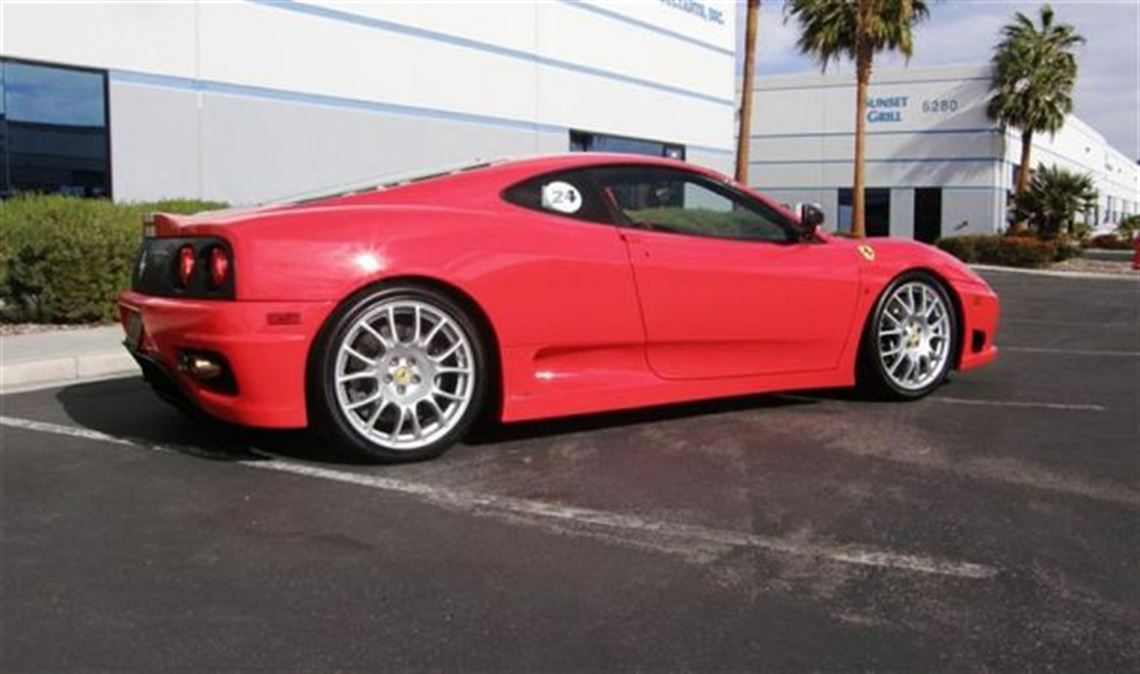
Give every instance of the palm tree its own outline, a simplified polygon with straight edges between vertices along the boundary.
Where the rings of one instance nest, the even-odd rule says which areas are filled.
[[[852,234],[860,238],[865,237],[865,135],[867,95],[875,54],[886,50],[897,51],[909,59],[913,50],[912,26],[930,15],[925,0],[788,0],[785,10],[787,17],[797,18],[801,33],[797,44],[803,53],[815,56],[824,70],[832,62],[847,56],[856,65],[857,91]]]
[[[754,70],[756,38],[760,0],[748,0],[747,4],[745,46],[743,69],[743,81],[741,89],[741,103],[738,130],[735,176],[737,183],[748,184],[748,176],[750,141],[750,131],[754,82]]]
[[[992,59],[992,94],[987,107],[988,116],[1005,128],[1012,126],[1021,131],[1021,154],[1015,198],[1024,194],[1030,183],[1031,152],[1033,135],[1040,132],[1054,134],[1062,128],[1066,117],[1073,109],[1072,93],[1077,75],[1077,61],[1072,49],[1085,41],[1070,24],[1054,24],[1053,8],[1047,4],[1040,8],[1040,27],[1020,11],[1001,31],[1002,39],[995,49]],[[1014,229],[1024,229],[1024,222],[1018,221]]]
[[[1039,164],[1026,191],[1015,197],[1014,212],[1019,221],[1026,222],[1043,238],[1054,238],[1060,234],[1073,234],[1077,215],[1088,211],[1094,208],[1099,195],[1089,175],[1072,172],[1060,167]]]

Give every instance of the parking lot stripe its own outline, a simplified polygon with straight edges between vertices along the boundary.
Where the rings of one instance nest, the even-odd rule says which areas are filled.
[[[932,396],[925,399],[930,401],[951,404],[1008,407],[1018,408],[1102,412],[1109,411],[1107,407],[1094,404],[1077,404],[1042,402],[980,399],[970,399],[936,396]],[[779,397],[790,400],[814,402],[843,402],[838,400],[800,394],[775,394]]]
[[[1013,346],[1001,346],[999,351],[1006,352],[1013,352],[1070,355],[1116,357],[1124,357],[1133,358],[1140,357],[1140,352],[1132,351],[1092,350],[1068,349]]]
[[[1012,401],[977,399],[968,399],[938,396],[929,398],[933,401],[951,404],[989,406],[1022,408],[1077,411],[1107,412],[1109,408],[1094,404],[1072,404],[1018,401]]]
[[[1059,279],[1083,279],[1134,282],[1140,281],[1140,274],[1128,272],[1122,273],[1069,271],[1037,269],[1017,268],[991,265],[971,264],[970,267],[975,270],[986,272],[1053,277]]]
[[[129,446],[138,446],[138,444],[130,440],[110,435],[94,430],[26,419],[0,416],[0,424],[7,426],[28,430],[68,436],[83,439]]]
[[[1087,322],[1055,320],[1014,318],[1004,316],[1000,319],[1002,324],[1018,324],[1033,325],[1074,327],[1089,328],[1091,323]],[[1098,322],[1091,326],[1099,330],[1103,330],[1111,328],[1135,328],[1139,326],[1134,322]]]
[[[748,548],[833,562],[927,574],[973,579],[991,578],[999,572],[994,566],[896,552],[889,550],[859,545],[815,543],[648,518],[640,516],[476,492],[381,476],[321,467],[282,459],[259,451],[263,458],[233,461],[242,466],[349,484],[412,496],[432,504],[480,515],[496,516],[516,522],[520,520],[611,534],[606,539],[622,542],[621,534],[631,543],[671,552],[682,547]],[[88,429],[0,415],[0,425],[32,431],[55,434],[157,451],[171,451],[177,448],[142,443]]]

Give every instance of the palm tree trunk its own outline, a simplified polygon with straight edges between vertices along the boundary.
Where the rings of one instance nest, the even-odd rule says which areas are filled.
[[[852,235],[860,239],[866,237],[865,214],[865,146],[867,97],[872,68],[872,53],[869,48],[861,47],[857,53],[857,93],[853,190],[853,208]]]
[[[1020,198],[1025,194],[1029,187],[1031,169],[1030,168],[1033,130],[1027,129],[1022,132],[1021,137],[1021,156],[1015,195],[1015,200]],[[1023,221],[1014,222],[1013,231],[1020,232],[1027,230],[1027,223]]]
[[[746,22],[745,50],[743,72],[743,81],[741,89],[741,103],[736,156],[735,178],[738,183],[747,185],[750,154],[750,128],[752,109],[755,51],[758,15],[760,0],[748,0]]]

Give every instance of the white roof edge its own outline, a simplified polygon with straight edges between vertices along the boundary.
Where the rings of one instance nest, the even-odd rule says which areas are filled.
[[[877,67],[873,73],[871,83],[898,83],[916,79],[943,78],[960,76],[989,77],[990,67],[989,63],[962,63],[926,66]],[[754,90],[763,90],[769,88],[777,88],[793,81],[814,79],[819,80],[821,85],[855,85],[855,72],[824,72],[814,69],[792,73],[768,74],[758,73],[754,80]]]

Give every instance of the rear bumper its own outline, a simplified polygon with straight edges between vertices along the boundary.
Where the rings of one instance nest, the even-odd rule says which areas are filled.
[[[966,371],[974,369],[990,364],[996,359],[998,351],[995,343],[1000,313],[1000,303],[996,294],[987,286],[974,286],[958,287],[964,315],[963,338],[959,370]]]
[[[126,292],[119,299],[119,315],[125,329],[132,312],[140,316],[143,328],[136,357],[159,393],[170,399],[184,398],[210,416],[241,425],[271,428],[295,428],[307,425],[305,390],[306,363],[311,344],[324,321],[335,306],[332,302],[257,302],[171,299]],[[210,390],[179,369],[180,357],[185,350],[213,352],[224,357],[236,382],[237,394],[231,394]]]

